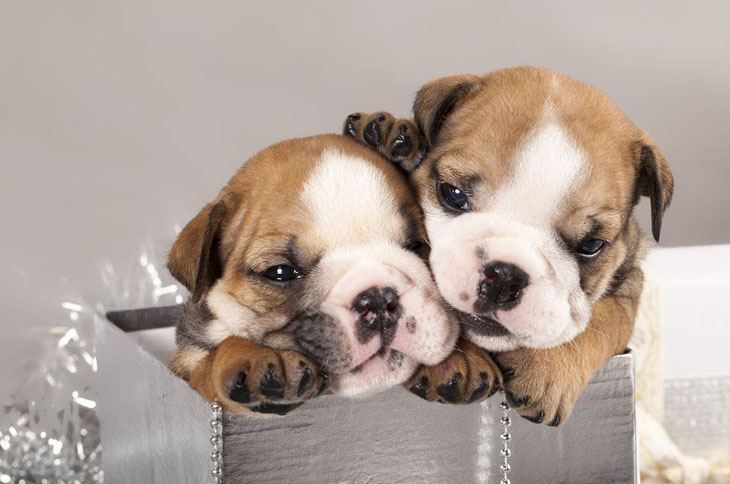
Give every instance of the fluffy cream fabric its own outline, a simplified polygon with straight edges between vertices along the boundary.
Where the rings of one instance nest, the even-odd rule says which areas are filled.
[[[639,438],[639,458],[642,483],[730,483],[730,456],[719,454],[708,454],[702,457],[687,455],[679,448],[666,431],[662,423],[665,417],[664,412],[662,323],[660,303],[660,285],[647,273],[645,286],[640,305],[634,334],[629,344],[636,356],[637,423]]]

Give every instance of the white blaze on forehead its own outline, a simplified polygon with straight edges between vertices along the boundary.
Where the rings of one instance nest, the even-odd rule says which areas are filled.
[[[571,139],[563,128],[551,119],[549,111],[543,120],[527,138],[516,154],[514,166],[515,170],[509,182],[500,188],[493,196],[493,204],[490,209],[538,227],[547,227],[562,208],[564,202],[575,186],[585,178],[589,169],[585,155],[575,141]]]
[[[301,201],[311,215],[316,232],[330,248],[351,244],[372,243],[379,240],[391,240],[403,231],[403,225],[394,191],[384,174],[374,165],[360,158],[346,155],[336,150],[328,150],[323,153],[322,159],[306,182],[301,197]]]

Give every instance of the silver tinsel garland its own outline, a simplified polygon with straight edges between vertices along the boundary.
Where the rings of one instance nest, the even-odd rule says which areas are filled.
[[[93,311],[77,303],[65,302],[61,305],[68,313],[68,323],[48,327],[44,342],[50,346],[41,354],[41,363],[3,408],[0,432],[0,483],[50,483],[103,482],[103,471],[101,467],[101,445],[99,435],[99,424],[95,413],[96,399],[90,386],[96,369],[96,360],[93,348]]]
[[[22,375],[22,383],[7,402],[2,402],[0,417],[0,483],[84,483],[103,482],[104,475],[101,463],[102,452],[93,386],[96,370],[96,359],[93,346],[93,321],[95,313],[103,313],[107,309],[139,307],[182,302],[184,289],[171,282],[160,267],[159,260],[149,248],[145,248],[131,270],[119,272],[108,260],[101,265],[101,280],[108,300],[91,304],[75,301],[59,301],[61,314],[56,319],[34,327],[32,337],[34,342],[44,346],[28,357],[29,375]]]

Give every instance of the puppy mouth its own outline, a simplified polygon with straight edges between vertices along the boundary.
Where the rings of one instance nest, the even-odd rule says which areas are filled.
[[[360,373],[365,365],[376,359],[380,359],[384,360],[384,364],[390,367],[394,366],[399,366],[404,357],[403,353],[385,346],[382,346],[379,350],[363,362],[350,370],[350,374],[355,374]]]
[[[383,365],[390,369],[399,367],[406,355],[390,346],[393,336],[384,332],[377,335],[371,335],[367,342],[361,345],[361,350],[368,346],[372,347],[368,354],[363,354],[355,360],[351,343],[344,334],[342,328],[351,322],[347,321],[343,323],[332,316],[319,311],[308,310],[302,313],[291,321],[286,328],[293,333],[298,349],[306,354],[332,375],[355,374],[373,366]]]
[[[512,334],[508,329],[497,320],[485,315],[477,315],[464,312],[450,306],[449,309],[461,325],[466,329],[483,336],[507,336]]]

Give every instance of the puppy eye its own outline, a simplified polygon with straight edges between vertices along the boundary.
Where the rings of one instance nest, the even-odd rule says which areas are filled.
[[[420,240],[414,240],[409,242],[405,245],[405,249],[412,252],[417,252],[421,250],[424,246],[424,242]]]
[[[580,243],[578,247],[578,251],[580,255],[587,258],[591,258],[596,256],[602,251],[605,246],[606,242],[604,240],[598,239],[592,238],[594,239],[586,239]]]
[[[469,199],[462,189],[445,182],[440,182],[438,190],[442,204],[445,204],[449,209],[460,211],[469,211],[471,208],[469,204]]]
[[[281,265],[271,266],[264,271],[263,275],[268,279],[279,282],[289,282],[301,278],[301,275],[298,269],[290,265],[282,264]]]

